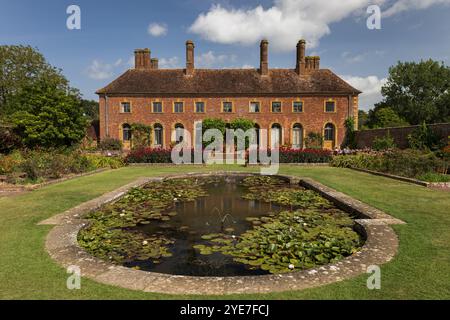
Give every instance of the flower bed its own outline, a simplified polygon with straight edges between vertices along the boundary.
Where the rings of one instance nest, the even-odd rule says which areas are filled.
[[[280,159],[280,163],[328,163],[332,158],[332,152],[327,150],[315,149],[293,149],[284,147],[279,149]],[[125,161],[128,163],[172,163],[171,156],[172,149],[150,148],[141,148],[131,151],[127,156]],[[264,150],[270,157],[271,154],[271,150]],[[247,156],[248,158],[248,151]]]
[[[448,164],[433,153],[426,153],[414,150],[392,150],[384,152],[380,152],[360,153],[356,155],[335,156],[330,164],[336,167],[364,169],[384,173],[410,178],[432,182],[446,182],[450,180],[447,174]]]
[[[140,148],[131,151],[125,159],[125,163],[172,163],[171,156],[171,149],[155,148]]]
[[[29,183],[34,184],[61,178],[66,176],[80,174],[89,172],[103,168],[117,168],[123,166],[124,164],[121,158],[116,158],[93,155],[86,155],[77,150],[23,150],[16,151],[8,155],[0,155],[0,175],[2,175],[4,181],[10,184],[24,184]]]

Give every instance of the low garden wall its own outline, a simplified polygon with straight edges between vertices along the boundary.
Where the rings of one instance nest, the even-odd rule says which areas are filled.
[[[356,135],[357,149],[371,148],[372,145],[375,138],[383,138],[389,133],[398,148],[405,149],[409,147],[408,140],[408,136],[415,130],[421,126],[416,126],[400,127],[392,128],[374,129],[358,131]],[[433,124],[428,126],[438,135],[444,137],[450,136],[450,123],[444,123],[442,124]]]

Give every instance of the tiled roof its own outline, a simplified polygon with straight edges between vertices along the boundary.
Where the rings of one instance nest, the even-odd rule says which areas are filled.
[[[105,87],[97,91],[97,94],[136,95],[253,95],[278,95],[301,94],[357,94],[362,93],[350,85],[328,69],[315,70],[300,76],[293,69],[271,69],[268,76],[262,77],[256,69],[196,69],[193,76],[186,76],[183,69],[169,69],[147,70],[130,69],[118,78]]]

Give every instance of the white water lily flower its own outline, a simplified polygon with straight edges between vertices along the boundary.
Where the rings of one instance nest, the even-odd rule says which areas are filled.
[[[121,215],[120,213],[120,217],[123,217],[127,214],[122,213]]]
[[[292,264],[291,264],[287,267],[290,267],[288,268],[292,270],[295,269],[295,266]]]
[[[143,241],[143,245],[148,245],[148,241]]]
[[[179,200],[176,198],[174,198],[173,201],[175,201],[175,202]]]

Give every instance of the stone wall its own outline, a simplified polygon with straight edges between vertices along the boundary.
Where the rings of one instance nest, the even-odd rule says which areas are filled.
[[[357,146],[361,149],[367,147],[371,147],[373,142],[375,138],[381,138],[386,136],[388,131],[393,138],[397,147],[402,148],[409,148],[408,139],[408,135],[412,133],[416,128],[421,126],[409,126],[407,127],[388,128],[380,129],[375,129],[359,131],[358,130],[356,138],[357,140]],[[444,138],[450,136],[450,123],[444,123],[442,124],[434,124],[430,126],[436,133]]]

